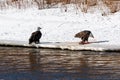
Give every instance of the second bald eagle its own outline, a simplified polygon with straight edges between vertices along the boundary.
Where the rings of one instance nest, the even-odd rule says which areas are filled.
[[[91,31],[87,30],[85,30],[80,32],[74,35],[76,36],[74,37],[81,38],[82,42],[81,40],[80,44],[84,44],[89,43],[88,40],[89,36],[90,37],[94,38],[93,33],[92,35]]]

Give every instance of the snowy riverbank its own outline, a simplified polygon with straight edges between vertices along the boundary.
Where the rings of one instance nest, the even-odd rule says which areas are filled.
[[[89,44],[81,45],[77,42],[42,42],[39,44],[33,44],[29,45],[28,43],[24,41],[20,41],[6,40],[1,40],[0,42],[0,46],[6,46],[15,47],[19,47],[34,48],[41,48],[56,49],[67,50],[82,51],[112,51],[119,52],[120,50],[120,45],[109,45],[101,44],[102,42],[101,41]]]
[[[0,40],[8,40],[23,41],[28,42],[28,40],[32,32],[35,31],[38,26],[39,26],[43,29],[41,30],[43,34],[43,35],[41,39],[41,42],[79,42],[80,40],[81,39],[74,38],[74,35],[79,32],[83,30],[88,30],[92,31],[92,32],[95,37],[94,39],[90,38],[89,41],[95,42],[96,41],[109,41],[101,44],[108,45],[120,45],[120,23],[120,12],[106,16],[102,16],[101,13],[97,12],[97,11],[93,13],[87,12],[89,13],[85,13],[79,12],[77,15],[76,12],[75,13],[74,9],[70,10],[67,12],[60,11],[62,10],[58,8],[50,9],[39,10],[32,8],[34,9],[20,10],[4,10],[0,11]]]

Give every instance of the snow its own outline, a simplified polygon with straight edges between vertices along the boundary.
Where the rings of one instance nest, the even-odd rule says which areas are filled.
[[[37,48],[41,48],[56,49],[67,50],[82,51],[110,51],[114,52],[112,51],[119,52],[120,50],[120,45],[108,45],[97,43],[98,44],[95,43],[83,45],[81,43],[81,45],[77,42],[42,42],[39,44],[29,44],[25,41],[21,41],[11,40],[0,40],[0,46],[5,46],[18,47],[22,47]]]
[[[62,9],[60,8],[56,8],[39,10],[35,8],[32,8],[28,9],[24,9],[20,10],[14,9],[1,10],[0,13],[0,40],[11,40],[20,41],[24,41],[28,42],[28,40],[32,32],[36,30],[39,25],[42,28],[41,31],[43,35],[41,39],[41,42],[78,42],[81,40],[79,39],[74,37],[75,34],[83,30],[91,30],[95,38],[94,39],[90,38],[89,37],[89,41],[93,42],[98,41],[109,41],[104,43],[100,43],[100,44],[109,45],[120,45],[120,23],[120,12],[118,12],[114,14],[110,14],[106,16],[102,16],[100,12],[99,11],[93,12],[84,13],[79,11],[77,11],[73,8],[74,9],[68,9],[68,11],[66,12],[62,11]]]

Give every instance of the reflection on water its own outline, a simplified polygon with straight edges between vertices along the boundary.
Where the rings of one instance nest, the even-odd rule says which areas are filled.
[[[81,51],[68,51],[60,50],[42,49],[23,48],[14,48],[4,47],[0,47],[0,80],[120,80],[120,53],[110,52],[99,52]]]

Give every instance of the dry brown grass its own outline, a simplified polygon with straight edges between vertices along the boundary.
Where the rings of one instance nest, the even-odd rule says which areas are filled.
[[[89,6],[93,6],[97,5],[97,0],[87,0],[87,5]]]
[[[48,5],[50,9],[53,5],[59,4],[57,3],[62,3],[62,5],[70,4],[73,3],[71,4],[76,4],[77,8],[78,6],[80,10],[81,9],[82,12],[87,12],[88,9],[92,6],[93,6],[97,5],[99,1],[102,1],[100,0],[31,0],[31,2],[28,0],[5,0],[4,2],[0,2],[0,8],[3,9],[5,7],[12,6],[20,9],[21,8],[25,8],[26,6],[26,8],[34,5],[35,6],[39,7],[37,8],[39,9],[48,8],[44,6]],[[106,6],[110,8],[112,14],[113,13],[114,13],[120,10],[120,0],[102,0],[104,4],[108,5]]]
[[[118,0],[103,0],[103,1],[110,9],[112,14],[113,13],[114,13],[120,10],[120,1]]]
[[[104,1],[102,2],[110,9],[111,13],[114,13],[120,10],[120,0],[102,0],[100,1]],[[92,6],[98,5],[97,4],[100,0],[76,0],[77,1],[76,4],[79,4],[80,7],[82,5],[80,4],[85,5],[85,8],[84,6],[80,9],[82,10],[80,11],[87,12],[88,9]]]

